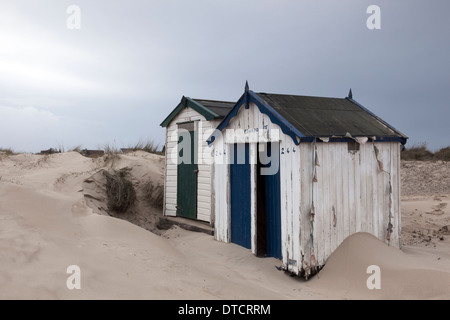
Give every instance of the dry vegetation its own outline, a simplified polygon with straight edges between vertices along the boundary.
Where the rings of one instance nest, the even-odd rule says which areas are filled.
[[[142,151],[150,153],[161,154],[161,149],[160,145],[153,140],[149,140],[145,141],[139,140],[136,144],[128,146],[128,148],[125,148],[131,151]]]
[[[401,154],[401,160],[420,161],[431,161],[435,160],[450,161],[450,147],[441,148],[441,149],[434,153],[427,149],[426,143],[420,143],[422,144],[417,144],[403,150]]]
[[[127,211],[134,203],[136,199],[136,192],[132,183],[127,176],[129,175],[128,168],[125,168],[120,170],[115,170],[111,173],[104,171],[102,172],[106,177],[106,185],[107,205],[109,210],[119,213]]]
[[[154,233],[160,233],[157,227],[162,212],[164,191],[163,186],[163,179],[164,157],[160,154],[137,149],[128,153],[112,145],[105,145],[105,155],[94,159],[99,163],[94,173],[83,182],[83,192],[87,205],[99,214],[112,216],[128,221]]]
[[[6,155],[13,155],[16,153],[10,148],[0,148],[0,153]]]
[[[163,207],[164,194],[164,190],[163,185],[159,184],[156,184],[154,181],[150,180],[144,185],[143,189],[145,200],[151,205],[157,208],[162,209]]]
[[[16,154],[11,148],[0,148],[0,161],[1,161],[5,158],[10,156]]]

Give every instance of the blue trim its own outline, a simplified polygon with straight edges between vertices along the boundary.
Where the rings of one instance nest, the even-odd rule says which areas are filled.
[[[273,108],[257,95],[257,94],[250,90],[246,90],[233,108],[228,114],[221,122],[218,126],[216,131],[207,139],[208,145],[212,143],[220,132],[225,128],[226,128],[233,117],[236,116],[241,106],[245,104],[246,109],[250,103],[254,103],[259,108],[260,112],[266,114],[270,118],[271,122],[278,125],[281,129],[283,133],[291,137],[295,144],[298,145],[297,137],[306,137],[283,117]]]
[[[409,138],[405,137],[376,137],[375,142],[402,142],[400,143],[405,144],[407,139]]]
[[[401,142],[402,144],[406,143],[406,142],[405,138],[401,137],[375,137],[374,143],[375,142]],[[341,137],[329,137],[329,142],[333,143],[340,142],[354,142],[355,140],[351,138]],[[313,142],[315,138],[317,142],[323,142],[319,139],[323,137],[324,138],[328,136],[318,136],[316,137],[305,137],[300,139],[302,144],[302,142]],[[361,136],[364,137],[369,137],[367,136]]]
[[[237,113],[239,110],[240,106],[244,103],[246,103],[247,99],[246,97],[247,93],[244,93],[239,99],[236,104],[223,120],[221,122],[218,126],[214,132],[207,140],[208,145],[209,145],[214,142],[216,138],[228,124],[231,119],[232,118],[237,115]]]

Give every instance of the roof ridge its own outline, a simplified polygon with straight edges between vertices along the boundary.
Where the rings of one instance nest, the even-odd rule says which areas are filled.
[[[161,126],[166,128],[169,124],[183,108],[188,106],[192,108],[197,112],[204,116],[208,120],[218,119],[222,117],[212,110],[196,100],[186,96],[182,96],[181,100],[177,106],[163,121],[160,125]],[[198,100],[201,101],[203,100]]]
[[[255,92],[256,94],[273,95],[284,96],[301,97],[315,98],[326,99],[335,99],[344,100],[347,98],[332,97],[316,96],[306,95],[288,94],[273,93],[261,92]]]
[[[231,101],[219,100],[203,99],[195,98],[190,98],[193,100],[205,101],[214,102],[227,103],[231,103],[235,104],[236,102]]]

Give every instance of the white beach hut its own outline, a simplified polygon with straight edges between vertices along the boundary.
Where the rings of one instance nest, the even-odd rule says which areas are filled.
[[[234,102],[218,101],[199,99],[193,99],[183,96],[180,102],[161,124],[166,130],[166,139],[165,148],[166,160],[164,186],[164,206],[163,210],[165,216],[175,216],[203,221],[214,224],[214,207],[212,187],[214,165],[211,158],[211,151],[206,142],[208,136],[235,104]]]
[[[354,100],[351,93],[345,98],[329,98],[252,92],[246,84],[245,92],[208,139],[208,144],[214,147],[213,190],[215,222],[215,238],[220,241],[231,242],[249,248],[256,255],[273,257],[281,259],[283,269],[305,278],[321,269],[329,256],[347,236],[357,232],[368,232],[396,247],[400,245],[401,214],[400,209],[400,151],[408,138]]]

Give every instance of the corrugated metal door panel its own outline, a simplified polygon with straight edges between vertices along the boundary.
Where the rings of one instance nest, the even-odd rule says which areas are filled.
[[[251,249],[251,201],[250,192],[251,188],[250,175],[249,150],[249,144],[234,144],[232,148],[233,152],[232,158],[233,160],[230,166],[230,181],[231,223],[231,242],[242,246]]]
[[[281,212],[280,189],[280,169],[279,167],[275,174],[265,176],[266,214],[266,245],[267,250],[266,255],[270,257],[274,257],[280,259],[282,258],[281,247]],[[279,143],[267,143],[268,155],[270,158],[279,157]],[[278,158],[278,161],[273,161],[268,165],[279,165],[280,162]]]
[[[182,153],[190,151],[190,156],[190,161],[179,163],[177,169],[177,216],[194,219],[197,219],[197,168],[194,144],[194,140],[195,136],[194,131],[179,130],[178,153],[178,157],[189,160],[187,156]],[[186,149],[190,147],[190,150]],[[189,143],[185,142],[189,141]]]

